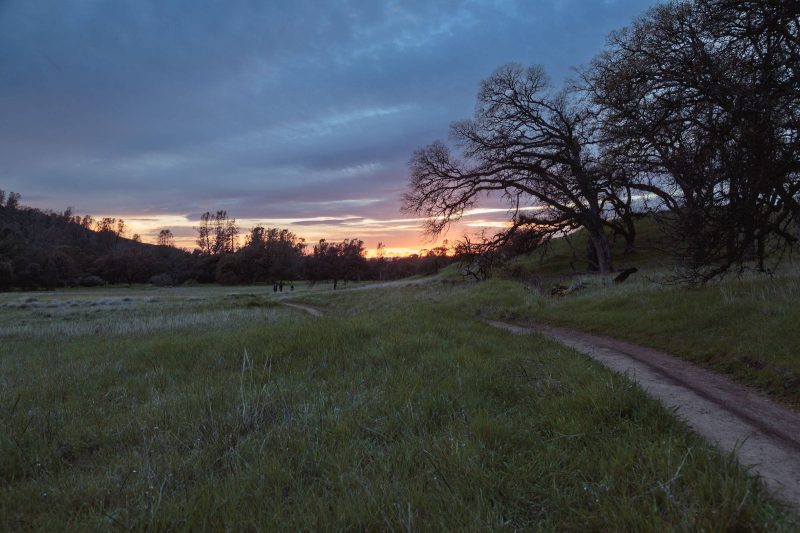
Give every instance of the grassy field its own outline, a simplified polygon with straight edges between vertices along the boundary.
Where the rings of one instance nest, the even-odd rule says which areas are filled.
[[[636,266],[641,270],[622,284],[614,285],[609,278],[587,275],[585,265],[575,262],[572,256],[573,247],[579,256],[585,245],[585,238],[580,232],[571,238],[572,247],[562,239],[554,241],[548,251],[515,258],[501,270],[485,292],[493,294],[493,303],[483,308],[485,313],[520,323],[540,322],[570,327],[631,341],[663,350],[729,376],[744,384],[752,386],[789,405],[800,407],[800,308],[800,267],[788,260],[774,276],[751,274],[733,276],[693,289],[665,283],[670,274],[670,260],[663,250],[664,242],[652,220],[644,219],[640,225],[638,250],[625,256],[621,242],[616,243],[614,250],[618,268]],[[549,291],[555,284],[581,288],[563,297],[551,297]],[[451,267],[450,278],[456,280],[455,269]]]
[[[105,290],[3,295],[0,328],[0,530],[125,529],[269,529],[468,530],[491,529],[596,530],[797,530],[798,519],[775,504],[730,456],[720,456],[625,379],[608,372],[576,353],[539,337],[518,337],[482,325],[476,314],[517,313],[531,302],[514,300],[519,284],[497,282],[479,285],[432,283],[361,291],[298,291],[293,297],[327,309],[322,319],[282,306],[270,287]]]
[[[629,287],[602,286],[568,298],[542,300],[521,316],[528,320],[571,326],[587,331],[608,335],[661,349],[730,376],[742,383],[753,386],[786,403],[800,408],[800,309],[797,304],[800,296],[800,278],[792,276],[775,279],[750,279],[725,282],[691,291],[678,288],[665,288],[650,284],[636,284]]]
[[[587,242],[587,234],[583,231],[577,231],[567,238],[555,238],[546,246],[527,255],[517,256],[504,265],[499,273],[500,277],[512,277],[519,280],[528,281],[535,280],[546,284],[558,282],[587,271],[589,264],[585,261]],[[634,248],[626,253],[624,239],[611,237],[610,242],[615,269],[620,270],[634,266],[645,272],[662,272],[671,265],[671,261],[667,256],[670,246],[653,217],[644,217],[636,223],[637,233]]]

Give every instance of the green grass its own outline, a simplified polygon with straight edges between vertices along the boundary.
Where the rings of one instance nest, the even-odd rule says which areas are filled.
[[[536,280],[542,284],[535,286],[529,276],[518,282],[507,279],[514,264],[523,264],[533,268],[532,257],[516,258],[494,279],[476,289],[470,312],[519,323],[549,323],[614,337],[657,348],[729,376],[741,383],[755,388],[790,406],[800,407],[800,308],[800,269],[789,261],[775,276],[751,274],[730,277],[693,289],[663,283],[670,272],[652,265],[658,264],[656,251],[650,249],[654,263],[621,285],[612,284],[611,277],[572,273],[558,275],[558,259],[553,265],[546,259]],[[549,289],[555,282],[582,288],[564,297],[550,297]],[[554,248],[566,246],[556,240]]]
[[[588,237],[585,231],[579,230],[567,237],[554,239],[546,246],[529,254],[515,257],[502,266],[497,277],[518,279],[527,281],[533,279],[552,284],[562,279],[586,272],[589,264],[585,261]],[[652,217],[643,217],[636,222],[637,233],[634,249],[626,253],[624,239],[611,236],[610,243],[615,268],[619,270],[635,266],[643,271],[655,271],[662,270],[672,264],[672,259],[665,257],[665,250],[671,248]]]
[[[161,292],[160,301],[147,301],[142,290],[123,291],[117,296],[98,292],[103,318],[94,317],[91,294],[84,293],[84,305],[71,306],[73,293],[50,293],[49,300],[64,307],[13,307],[20,295],[5,296],[0,354],[0,530],[124,529],[270,529],[465,530],[494,529],[595,530],[794,530],[799,524],[739,468],[732,457],[717,454],[627,380],[607,372],[575,352],[538,337],[518,337],[484,326],[473,315],[507,301],[512,284],[475,286],[438,283],[365,291],[310,292],[300,296],[330,311],[320,319],[278,305],[276,296],[251,287],[234,296],[213,292]],[[38,330],[7,330],[15,319],[37,322]],[[170,319],[195,312],[204,317],[200,322]]]
[[[575,263],[570,266],[571,249],[563,239],[555,240],[548,251],[515,258],[502,268],[488,291],[498,293],[496,305],[488,307],[489,314],[518,322],[540,322],[566,326],[631,341],[663,350],[729,376],[741,383],[752,386],[789,405],[800,407],[800,310],[797,304],[800,293],[800,269],[788,260],[775,276],[749,274],[725,278],[694,289],[668,284],[671,260],[661,250],[663,242],[653,219],[643,219],[639,225],[639,242],[636,253],[622,255],[622,242],[614,246],[617,267],[637,266],[641,270],[623,284],[614,285],[609,278],[586,274],[585,267]],[[549,291],[556,284],[583,288],[564,297],[551,297]],[[584,250],[586,235],[578,231],[572,238],[578,253]]]
[[[518,319],[565,325],[658,348],[733,377],[740,382],[753,386],[789,404],[800,406],[800,308],[797,303],[800,292],[800,277],[789,276],[773,279],[753,279],[731,280],[694,290],[675,287],[663,287],[647,282],[628,286],[591,288],[564,298],[542,298],[516,315]]]

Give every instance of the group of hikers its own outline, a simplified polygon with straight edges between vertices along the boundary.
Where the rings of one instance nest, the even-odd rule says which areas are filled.
[[[279,282],[275,282],[273,286],[273,291],[276,292],[283,292],[284,288],[284,283],[285,282],[281,281]],[[294,285],[292,282],[290,285],[290,291],[294,291]]]

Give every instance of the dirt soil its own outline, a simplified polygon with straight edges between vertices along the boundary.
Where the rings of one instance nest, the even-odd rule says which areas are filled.
[[[734,383],[726,378],[659,351],[603,336],[593,335],[565,328],[541,325],[526,327],[495,321],[485,320],[490,325],[507,330],[515,334],[541,333],[583,353],[617,373],[625,374],[649,394],[671,409],[697,433],[725,452],[735,451],[740,463],[762,478],[768,491],[800,512],[800,413],[790,410],[775,403],[753,390]]]
[[[323,311],[315,307],[305,304],[293,303],[283,302],[283,305],[303,311],[313,316],[323,316]]]

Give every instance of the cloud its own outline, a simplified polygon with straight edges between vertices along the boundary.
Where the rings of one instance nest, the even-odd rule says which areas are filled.
[[[72,206],[81,212],[106,213],[140,219],[141,224],[168,221],[181,229],[205,210],[225,209],[243,220],[296,220],[295,227],[355,231],[389,240],[419,240],[419,221],[399,222],[399,199],[406,182],[406,163],[415,148],[446,136],[449,122],[471,115],[478,82],[505,62],[543,63],[557,81],[569,75],[571,66],[587,62],[601,47],[607,32],[624,24],[651,4],[651,0],[582,1],[440,0],[318,2],[303,0],[285,3],[244,0],[88,0],[69,2],[58,0],[0,0],[0,117],[0,185],[21,192],[30,205],[56,209]],[[330,218],[327,225],[312,223],[320,218]]]

